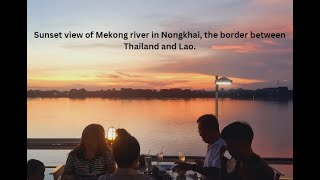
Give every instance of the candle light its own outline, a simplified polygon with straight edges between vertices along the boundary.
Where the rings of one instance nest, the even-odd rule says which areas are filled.
[[[108,128],[107,138],[110,143],[111,143],[115,140],[116,136],[116,128],[112,126]]]

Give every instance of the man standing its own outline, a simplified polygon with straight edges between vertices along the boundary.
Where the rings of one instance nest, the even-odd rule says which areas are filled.
[[[181,162],[177,162],[178,165],[173,169],[177,170],[192,170],[199,173],[203,175],[208,179],[220,179],[220,170],[221,166],[220,157],[220,152],[222,147],[225,148],[225,142],[220,136],[219,124],[217,119],[214,115],[210,114],[206,114],[202,116],[197,120],[198,126],[198,130],[199,134],[204,142],[208,144],[207,151],[204,162],[198,161],[197,160],[196,164],[192,164]]]

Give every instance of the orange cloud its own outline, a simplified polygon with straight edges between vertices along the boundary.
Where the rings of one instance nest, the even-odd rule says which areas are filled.
[[[236,52],[241,53],[251,53],[256,51],[257,49],[257,47],[251,43],[245,43],[241,45],[214,45],[210,47],[210,49],[217,50],[227,50]]]
[[[256,0],[252,1],[253,4],[262,5],[276,6],[275,5],[281,6],[288,5],[292,5],[293,1],[291,0]]]
[[[293,24],[288,24],[290,25],[287,25],[280,29],[280,33],[282,30],[282,32],[286,32],[287,35],[288,33],[288,38],[292,39],[293,37]]]
[[[274,45],[279,44],[275,42],[275,41],[267,39],[268,40],[262,40],[262,42],[267,44]]]

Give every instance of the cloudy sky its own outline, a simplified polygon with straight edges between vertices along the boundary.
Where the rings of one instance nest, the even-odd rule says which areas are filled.
[[[234,83],[223,88],[240,88],[251,89],[280,86],[287,86],[292,90],[293,68],[293,41],[292,34],[293,28],[292,1],[286,0],[205,0],[200,1],[186,0],[164,0],[160,1],[150,0],[128,0],[108,1],[98,0],[94,1],[74,0],[65,1],[61,0],[52,1],[46,0],[28,0],[28,89],[49,89],[68,90],[72,88],[85,88],[89,90],[127,87],[134,88],[148,88],[152,89],[175,88],[205,89],[213,90],[214,75],[230,77]],[[76,33],[99,32],[109,32],[165,32],[200,31],[202,34],[207,31],[220,33],[220,31],[233,33],[238,31],[247,32],[285,33],[286,39],[203,39],[139,39],[129,40],[104,38],[100,39],[39,39],[34,38],[34,32],[46,33],[65,32],[71,31]],[[192,44],[197,48],[193,50],[124,50],[124,42],[151,44],[155,43],[166,44],[180,43],[185,44]]]

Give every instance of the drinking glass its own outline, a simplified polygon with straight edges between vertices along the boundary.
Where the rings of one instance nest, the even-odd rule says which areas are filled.
[[[145,170],[146,172],[150,172],[152,169],[152,159],[151,155],[146,155],[145,158]]]
[[[183,152],[179,152],[179,160],[182,162],[184,162],[186,158],[184,153]]]
[[[161,152],[157,154],[158,165],[160,161],[161,163],[163,160],[163,154],[164,156],[163,152]]]

